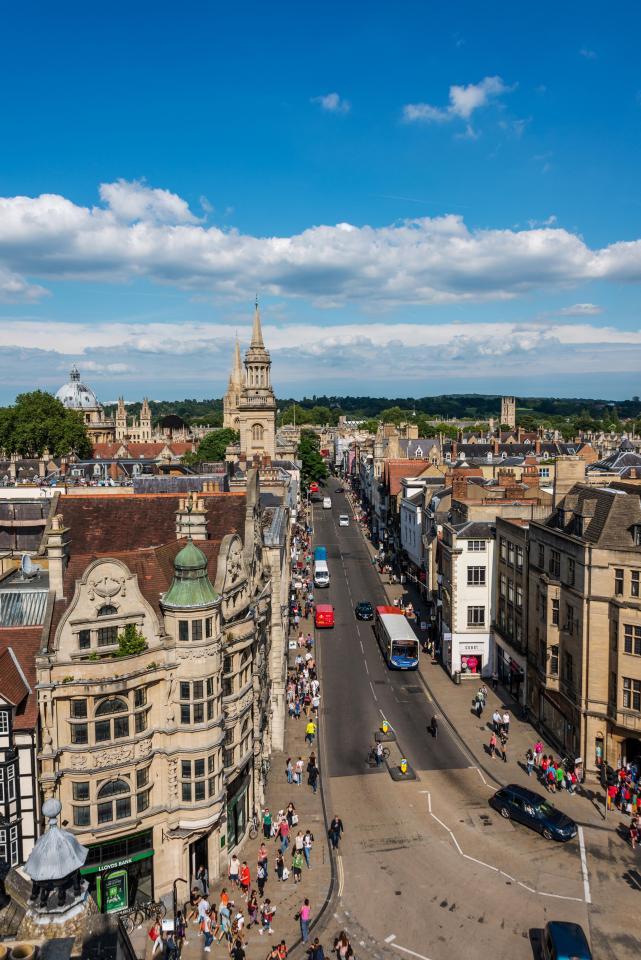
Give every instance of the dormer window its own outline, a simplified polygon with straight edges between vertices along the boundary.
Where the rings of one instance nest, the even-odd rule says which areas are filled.
[[[635,546],[641,546],[641,524],[634,524],[631,529],[632,532],[633,542]]]

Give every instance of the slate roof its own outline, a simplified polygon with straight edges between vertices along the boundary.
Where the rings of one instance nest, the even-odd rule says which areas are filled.
[[[488,539],[491,535],[491,529],[495,522],[467,521],[461,524],[453,525],[454,530],[456,531],[457,539]]]
[[[608,456],[596,462],[588,467],[588,472],[605,472],[616,473],[622,477],[627,476],[634,468],[641,469],[641,454],[628,449],[623,450],[621,448]]]
[[[641,553],[641,547],[634,543],[633,527],[641,524],[641,500],[638,492],[626,492],[620,489],[595,487],[578,484],[563,499],[560,505],[561,510],[565,510],[565,526],[559,527],[561,513],[557,512],[548,519],[547,526],[562,529],[569,535],[574,535],[572,523],[574,516],[584,517],[584,529],[582,535],[577,538],[594,544],[605,549],[622,550],[635,550]]]

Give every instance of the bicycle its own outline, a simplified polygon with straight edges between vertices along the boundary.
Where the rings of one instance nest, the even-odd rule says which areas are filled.
[[[136,928],[141,927],[149,918],[155,922],[161,922],[166,915],[167,911],[165,904],[161,901],[152,901],[150,900],[139,903],[135,906],[123,912],[123,923],[127,932],[130,933]]]
[[[257,838],[259,829],[259,822],[257,812],[254,810],[251,818],[249,824],[249,829],[248,834],[250,840],[254,840]]]
[[[367,762],[370,767],[377,765],[376,757],[376,753],[375,749],[370,749],[367,756]],[[382,756],[383,760],[387,760],[390,755],[390,751],[388,747],[383,746],[382,752]]]

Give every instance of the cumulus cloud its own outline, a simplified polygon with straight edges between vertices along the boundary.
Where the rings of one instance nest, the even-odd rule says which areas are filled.
[[[32,301],[46,293],[40,283],[48,280],[118,282],[145,279],[203,295],[246,300],[249,291],[261,290],[268,296],[303,298],[320,307],[330,308],[358,302],[381,309],[406,304],[426,305],[507,300],[535,290],[550,292],[595,280],[635,283],[641,281],[641,240],[619,242],[592,250],[580,236],[551,222],[528,229],[471,229],[458,214],[410,219],[383,226],[339,224],[314,226],[290,236],[254,236],[198,222],[183,199],[167,191],[119,181],[101,186],[100,194],[107,206],[83,207],[60,195],[0,198],[0,289],[8,299]]]
[[[182,198],[168,190],[148,187],[143,181],[126,181],[120,178],[117,182],[101,184],[99,189],[100,197],[117,219],[127,223],[142,221],[149,221],[168,224],[193,223],[199,222],[197,217],[192,214],[186,202]],[[207,209],[204,204],[202,209]]]
[[[506,85],[499,76],[487,76],[477,84],[459,85],[452,85],[449,89],[449,104],[444,107],[438,107],[423,102],[407,104],[403,107],[403,119],[407,122],[434,122],[441,123],[448,122],[457,118],[469,121],[475,111],[485,106],[502,95],[511,91],[515,87]]]
[[[596,59],[597,55],[595,51],[587,47],[582,47],[579,52],[582,57],[586,59]]]
[[[597,315],[603,312],[602,308],[600,306],[590,303],[578,303],[561,309],[558,312],[560,316],[588,316]]]
[[[347,113],[351,110],[351,105],[349,101],[343,98],[336,92],[332,92],[325,95],[312,98],[311,102],[320,106],[323,111],[335,113]]]

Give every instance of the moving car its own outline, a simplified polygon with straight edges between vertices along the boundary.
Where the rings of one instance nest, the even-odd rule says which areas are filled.
[[[545,839],[569,840],[577,835],[577,827],[574,821],[556,808],[544,797],[528,789],[515,784],[510,784],[499,789],[489,800],[490,805],[506,819],[512,819],[524,824],[541,833]]]
[[[315,624],[316,628],[334,628],[334,609],[332,605],[328,604],[317,604],[315,612]]]
[[[330,575],[328,566],[326,561],[322,560],[317,560],[314,562],[313,577],[314,586],[321,588],[329,587],[330,583]]]
[[[355,615],[358,620],[373,620],[374,614],[373,605],[368,601],[360,601],[356,604],[355,611]]]
[[[348,527],[349,525],[349,516],[346,514],[343,514],[339,515],[339,526],[344,527]]]
[[[324,509],[331,509],[332,505],[331,498],[329,497],[324,497],[322,503],[323,510]]]
[[[543,960],[592,960],[592,954],[585,934],[581,926],[571,922],[551,921],[546,924],[541,945]]]

